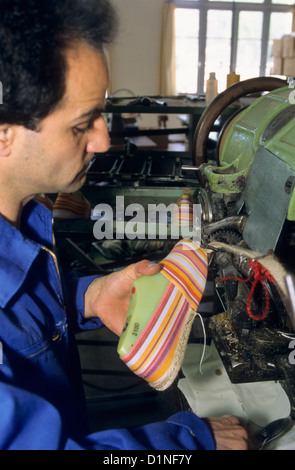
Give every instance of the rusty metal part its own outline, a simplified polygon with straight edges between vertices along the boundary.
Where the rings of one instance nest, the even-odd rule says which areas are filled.
[[[218,232],[224,229],[231,229],[236,230],[240,233],[242,233],[246,219],[246,217],[238,215],[239,216],[234,216],[228,217],[222,220],[217,221],[205,224],[203,224],[202,231],[202,235],[205,242],[209,240],[212,235],[216,232]]]

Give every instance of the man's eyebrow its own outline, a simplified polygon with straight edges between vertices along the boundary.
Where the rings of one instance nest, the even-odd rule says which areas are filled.
[[[97,106],[86,112],[78,117],[74,119],[74,122],[80,121],[82,119],[94,119],[99,116],[100,116],[101,112],[102,114],[105,110],[105,105],[101,105],[103,106]]]

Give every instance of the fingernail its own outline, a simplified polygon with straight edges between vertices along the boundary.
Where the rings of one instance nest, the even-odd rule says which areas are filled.
[[[152,267],[151,268],[157,265],[158,264],[154,261],[150,261],[148,265],[148,267]]]
[[[154,268],[155,266],[159,266],[161,270],[162,268],[162,267],[159,263],[154,261],[150,261],[148,267],[150,268]]]

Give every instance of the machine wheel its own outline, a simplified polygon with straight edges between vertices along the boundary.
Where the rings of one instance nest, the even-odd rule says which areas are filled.
[[[287,85],[286,81],[284,80],[273,77],[259,77],[251,79],[245,80],[234,84],[218,95],[210,104],[203,113],[199,121],[194,134],[193,157],[194,165],[198,167],[206,162],[206,145],[209,133],[215,121],[226,107],[238,99],[249,94],[266,91],[271,91],[278,88],[281,88]],[[201,178],[199,172],[196,172],[201,184],[202,184]]]

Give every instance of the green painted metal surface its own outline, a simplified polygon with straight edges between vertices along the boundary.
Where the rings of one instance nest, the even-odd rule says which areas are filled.
[[[243,187],[255,157],[258,148],[263,147],[290,166],[295,170],[295,104],[291,103],[289,99],[291,91],[290,87],[284,87],[268,93],[259,98],[238,116],[229,130],[219,156],[220,166],[209,165],[204,169],[204,174],[208,181],[210,187],[214,192],[225,193],[239,193]],[[290,202],[287,218],[295,221],[295,194],[293,190]]]

